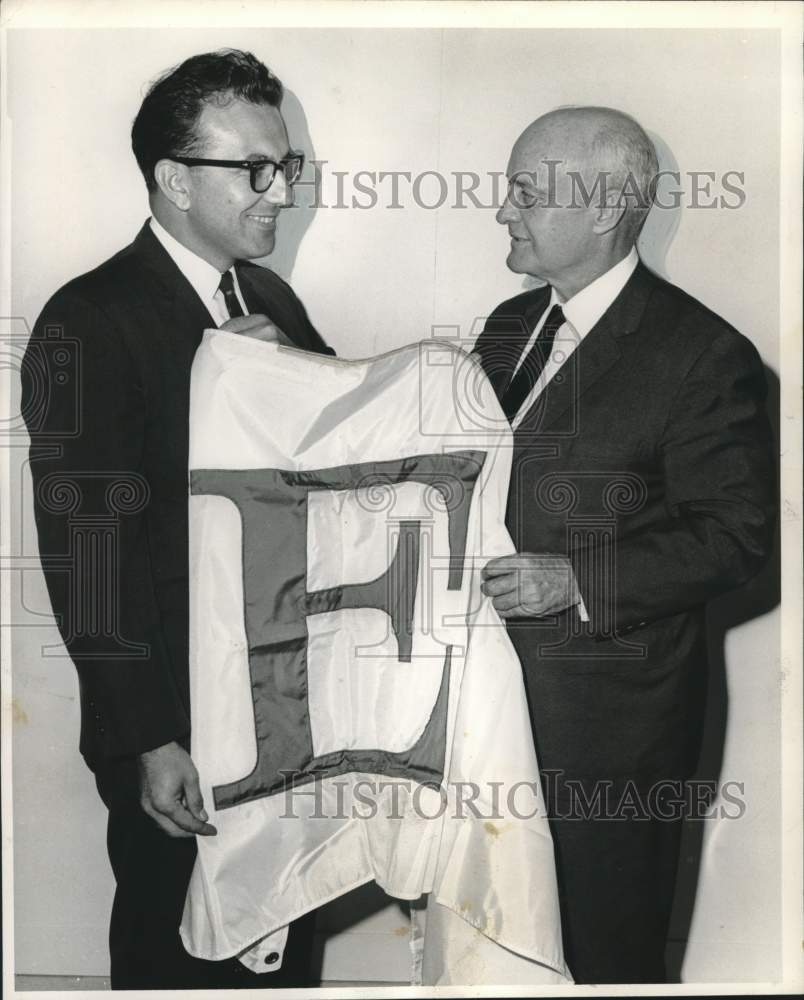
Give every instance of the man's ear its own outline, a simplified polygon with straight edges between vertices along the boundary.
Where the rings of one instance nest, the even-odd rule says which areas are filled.
[[[599,206],[595,215],[593,227],[595,234],[602,235],[614,230],[620,224],[626,213],[626,207],[623,199],[612,197],[607,199],[606,203]]]
[[[162,159],[157,162],[154,169],[154,174],[157,185],[162,194],[180,211],[187,211],[190,206],[190,179],[188,170],[186,166],[167,159]]]

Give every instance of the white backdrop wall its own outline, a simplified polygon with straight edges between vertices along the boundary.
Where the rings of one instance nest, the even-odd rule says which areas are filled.
[[[774,31],[468,30],[281,29],[144,30],[11,31],[8,36],[8,101],[12,155],[12,313],[21,336],[56,287],[128,244],[148,214],[145,190],[129,148],[129,127],[149,79],[191,54],[225,46],[249,48],[270,65],[290,90],[284,107],[292,142],[325,163],[319,208],[299,207],[282,215],[272,266],[292,282],[318,328],[343,357],[364,357],[439,333],[474,337],[478,318],[523,286],[505,267],[507,238],[489,207],[457,206],[455,172],[473,171],[481,177],[477,197],[489,205],[493,172],[503,172],[512,142],[527,123],[556,104],[587,103],[615,106],[633,114],[655,138],[664,166],[682,171],[683,205],[678,211],[653,212],[641,244],[645,261],[725,317],[755,341],[776,384],[778,331],[779,38]],[[104,813],[79,755],[77,687],[69,660],[41,654],[43,645],[58,644],[36,555],[24,438],[12,452],[12,554],[24,570],[13,577],[15,925],[17,973],[104,974],[107,968],[105,933],[112,888],[104,847]],[[772,979],[780,972],[779,627],[772,567],[759,582],[712,611],[713,694],[706,764],[724,780],[744,782],[745,813],[739,821],[712,818],[691,833],[674,936],[686,947],[685,980]],[[321,923],[332,932],[323,967],[328,978],[402,979],[405,943],[396,906],[376,915],[342,900]],[[350,206],[371,200],[353,187],[359,170],[444,174],[449,196],[437,210],[414,204],[410,182],[400,177],[398,207],[392,209],[390,179],[375,184],[379,203],[368,209]],[[739,209],[691,207],[691,171],[712,171],[716,179],[697,198],[704,205],[725,192],[719,179],[728,171],[740,171],[745,198]],[[436,178],[421,178],[418,199],[432,205],[440,193]],[[692,913],[692,887],[700,833],[704,833],[697,900]],[[347,172],[339,208],[336,171]],[[309,186],[298,194],[303,207],[313,199]]]

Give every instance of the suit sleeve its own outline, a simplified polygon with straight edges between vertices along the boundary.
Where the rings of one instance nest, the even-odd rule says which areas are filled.
[[[682,383],[668,415],[661,443],[665,495],[664,518],[618,541],[613,551],[613,575],[605,582],[599,569],[606,561],[582,551],[571,554],[581,593],[595,625],[595,610],[608,598],[603,589],[614,595],[614,620],[620,632],[630,632],[656,620],[688,610],[748,581],[763,566],[772,546],[776,504],[772,437],[764,404],[766,385],[761,360],[751,343],[729,330],[714,340],[699,356]]]
[[[189,733],[189,719],[175,686],[160,622],[149,552],[146,517],[151,490],[142,470],[145,435],[145,401],[141,381],[121,334],[98,307],[69,292],[61,292],[47,305],[34,330],[23,367],[23,408],[30,435],[35,517],[42,563],[51,602],[64,643],[79,673],[84,726],[94,727],[93,752],[104,758],[143,752]]]

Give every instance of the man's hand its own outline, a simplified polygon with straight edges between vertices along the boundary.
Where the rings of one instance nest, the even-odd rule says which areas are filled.
[[[219,329],[240,334],[266,342],[275,342],[285,346],[294,346],[291,340],[263,314],[250,314],[250,315],[232,318],[225,322]]]
[[[482,570],[483,583],[481,588],[483,593],[492,597],[494,607],[502,618],[525,617],[537,617],[558,613],[578,603],[580,597],[571,563],[565,556],[550,554],[519,553],[514,555],[491,559]]]
[[[173,837],[188,837],[195,834],[214,835],[218,831],[207,822],[208,816],[204,809],[197,771],[189,754],[175,741],[139,755],[140,793],[140,803],[143,809],[158,825],[164,832]]]

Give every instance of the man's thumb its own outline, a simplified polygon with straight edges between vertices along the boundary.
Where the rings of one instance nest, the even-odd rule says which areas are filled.
[[[203,800],[198,780],[195,776],[185,782],[185,800],[187,808],[195,817],[206,823],[209,817],[204,807]]]

